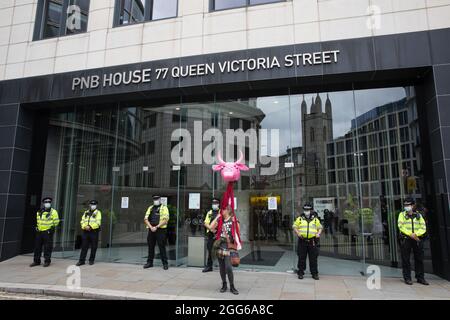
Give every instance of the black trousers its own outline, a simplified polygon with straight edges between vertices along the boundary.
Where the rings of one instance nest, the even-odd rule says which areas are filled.
[[[218,258],[220,275],[223,283],[226,283],[226,279],[227,275],[229,280],[230,286],[234,286],[234,281],[233,268],[231,262],[231,258],[230,256],[226,256],[222,258]]]
[[[213,245],[215,240],[215,236],[212,232],[208,232],[206,236],[207,246],[207,262],[206,266],[212,268],[213,266],[212,253],[213,255],[212,249],[213,251]]]
[[[298,238],[298,245],[297,249],[298,253],[298,274],[303,275],[306,268],[306,258],[309,257],[309,266],[311,274],[316,275],[318,274],[318,265],[317,261],[319,253],[319,249],[314,238],[309,240]]]
[[[98,247],[99,231],[97,230],[93,230],[89,231],[83,230],[82,235],[82,244],[80,256],[79,261],[81,262],[85,262],[87,254],[89,247],[91,248],[89,261],[94,263],[95,259],[96,253]]]
[[[155,252],[155,245],[158,244],[160,254],[163,265],[168,265],[167,255],[165,245],[166,247],[166,241],[167,233],[166,229],[162,229],[158,228],[154,233],[150,230],[149,230],[147,239],[148,247],[148,257],[147,262],[149,263],[153,263]]]
[[[424,279],[424,256],[423,241],[418,242],[413,239],[409,238],[404,238],[400,240],[401,255],[402,261],[402,266],[403,276],[405,280],[411,280],[411,269],[410,256],[412,250],[414,257],[415,269],[415,273],[416,279]]]
[[[34,262],[39,264],[41,263],[41,259],[42,251],[44,251],[44,259],[46,263],[50,263],[51,261],[51,256],[53,248],[53,232],[51,231],[42,231],[44,232],[37,231],[35,241],[34,258]]]

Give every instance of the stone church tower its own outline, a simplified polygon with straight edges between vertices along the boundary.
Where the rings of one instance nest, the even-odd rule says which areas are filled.
[[[301,106],[301,117],[303,134],[302,135],[302,141],[304,158],[305,174],[305,186],[326,185],[326,165],[327,143],[333,139],[332,106],[328,93],[325,105],[325,112],[323,112],[322,105],[322,100],[318,93],[316,99],[312,98],[312,102],[310,108],[310,112],[308,113],[306,100],[303,99]]]

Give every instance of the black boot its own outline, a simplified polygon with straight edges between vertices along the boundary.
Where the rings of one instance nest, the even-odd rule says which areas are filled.
[[[32,267],[40,265],[40,263],[34,262],[31,264],[30,263],[30,267]]]
[[[230,292],[236,295],[240,294],[239,293],[238,291],[234,286],[234,284],[230,284]]]
[[[80,261],[75,265],[77,266],[81,266],[85,264],[85,262],[84,261]]]
[[[416,280],[418,281],[417,282],[423,285],[429,285],[429,284],[424,278],[420,278]]]
[[[410,280],[412,279],[404,279],[405,284],[410,285],[412,285],[414,283]]]
[[[227,291],[227,283],[225,282],[223,282],[222,288],[220,290],[221,293],[223,293]]]
[[[153,263],[149,262],[148,262],[142,267],[145,269],[153,267]]]
[[[202,271],[203,273],[208,272],[214,271],[213,270],[212,266],[206,266]]]

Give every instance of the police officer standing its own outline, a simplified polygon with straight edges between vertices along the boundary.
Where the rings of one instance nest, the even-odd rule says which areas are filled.
[[[37,217],[36,234],[34,254],[34,260],[30,267],[33,267],[41,264],[42,247],[44,247],[44,267],[48,267],[51,262],[51,255],[53,247],[53,236],[56,228],[60,222],[57,210],[52,207],[52,198],[47,197],[42,200],[43,204],[43,208],[39,209],[37,212]]]
[[[93,265],[95,260],[96,250],[97,252],[99,234],[101,223],[101,211],[97,209],[98,202],[95,200],[91,200],[89,204],[89,209],[85,211],[83,215],[81,220],[82,238],[82,246],[79,261],[76,265],[79,266],[84,265],[89,247],[91,247],[91,249],[89,261],[89,265]]]
[[[213,265],[212,254],[213,244],[215,240],[216,232],[215,228],[212,225],[212,223],[218,215],[220,211],[220,201],[216,198],[212,198],[212,209],[207,212],[204,222],[204,225],[207,230],[206,232],[207,250],[208,256],[207,260],[207,264],[202,272],[208,272],[213,271]]]
[[[166,245],[167,229],[167,225],[169,218],[169,211],[167,206],[161,204],[160,196],[155,195],[153,198],[153,205],[149,207],[145,215],[144,222],[149,230],[147,239],[148,245],[148,257],[147,262],[144,266],[144,269],[153,267],[153,262],[156,242],[158,245],[164,271],[168,269],[168,262],[165,245]]]
[[[400,240],[402,263],[404,282],[408,285],[412,285],[411,276],[410,254],[413,250],[415,266],[415,275],[418,283],[425,285],[430,285],[424,278],[424,253],[423,242],[422,240],[426,232],[426,224],[424,219],[420,213],[416,211],[414,199],[409,198],[404,201],[404,211],[400,212],[398,219],[398,226],[400,233]]]
[[[318,240],[323,228],[317,215],[313,210],[312,206],[307,202],[303,207],[303,212],[295,221],[292,228],[298,237],[298,247],[297,247],[299,259],[298,260],[298,279],[303,279],[306,266],[306,259],[309,255],[309,266],[313,279],[319,280],[318,271],[318,265],[317,261],[319,252],[318,245]]]

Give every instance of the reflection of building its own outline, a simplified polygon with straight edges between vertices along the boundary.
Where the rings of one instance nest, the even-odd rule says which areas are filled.
[[[408,175],[410,181],[415,181],[414,176],[419,176],[418,153],[418,132],[416,126],[417,115],[415,99],[409,91],[404,99],[374,108],[352,120],[350,132],[328,143],[327,150],[327,176],[328,194],[336,196],[344,202],[348,194],[357,195],[362,192],[364,202],[380,200],[380,196],[393,195],[394,199],[399,199],[409,193],[413,197],[420,198],[420,184],[416,190],[408,190],[406,182]],[[358,190],[357,185],[359,178],[361,182],[361,190]],[[364,207],[372,204],[362,203]],[[360,176],[358,176],[358,168],[360,168]]]
[[[322,103],[322,99],[318,93],[316,99],[312,98],[310,109],[308,114],[307,102],[303,99],[301,106],[302,140],[303,152],[303,167],[304,175],[301,193],[307,197],[301,201],[309,201],[313,198],[323,196],[326,182],[326,148],[327,142],[332,140],[333,136],[332,104],[328,95],[325,104],[325,112],[323,112]]]

